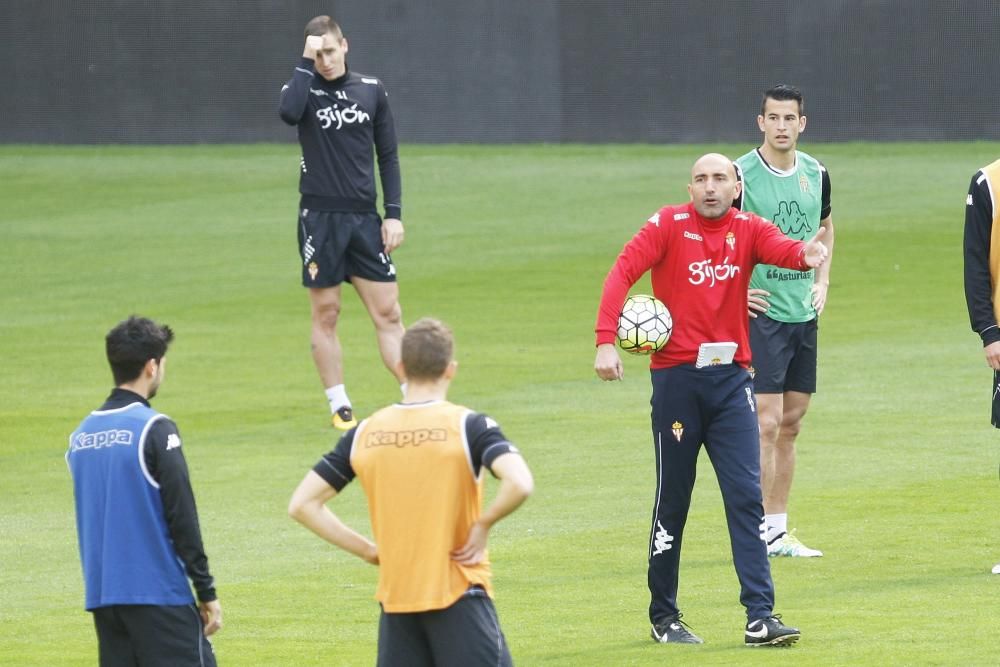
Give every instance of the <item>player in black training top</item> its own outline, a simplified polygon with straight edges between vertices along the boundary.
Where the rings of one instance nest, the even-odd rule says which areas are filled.
[[[281,91],[279,111],[284,122],[296,126],[302,151],[298,234],[303,285],[309,289],[311,308],[311,352],[329,401],[333,426],[346,430],[358,424],[344,386],[341,346],[335,331],[341,306],[341,282],[352,283],[374,323],[380,352],[385,364],[401,384],[406,380],[396,373],[403,330],[395,267],[389,254],[403,242],[404,231],[401,219],[401,180],[393,118],[384,87],[379,79],[347,70],[345,58],[349,48],[339,26],[328,16],[318,16],[307,22],[302,59]],[[373,156],[377,154],[385,217],[378,217]]]
[[[997,235],[1000,230],[1000,208],[997,203],[1000,198],[1000,159],[976,171],[974,175],[966,198],[964,239],[963,243],[965,291],[970,322],[973,330],[980,336],[986,363],[994,372],[992,388],[992,409],[991,422],[994,427],[1000,428],[1000,323],[1000,286],[1000,246],[997,242]],[[992,568],[992,573],[1000,576],[1000,562]]]

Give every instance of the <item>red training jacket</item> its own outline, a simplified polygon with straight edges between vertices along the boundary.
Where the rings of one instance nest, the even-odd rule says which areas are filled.
[[[804,260],[805,242],[787,238],[776,225],[754,214],[731,209],[721,219],[711,220],[701,217],[690,202],[684,205],[664,207],[650,219],[624,247],[606,278],[595,327],[597,344],[615,343],[619,315],[630,288],[649,269],[653,294],[667,306],[673,318],[673,332],[668,343],[651,357],[651,369],[695,363],[700,343],[731,341],[739,343],[733,362],[748,368],[750,358],[747,292],[754,265],[763,263],[799,270],[808,270]]]

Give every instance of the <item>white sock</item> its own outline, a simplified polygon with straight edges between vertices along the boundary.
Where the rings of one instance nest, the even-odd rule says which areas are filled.
[[[406,395],[407,386],[407,382],[404,381],[404,382],[400,384],[400,390],[403,397],[404,399]]]
[[[764,517],[767,528],[766,533],[766,541],[769,542],[787,532],[787,513],[781,513],[779,514],[766,514]]]
[[[326,389],[325,393],[331,409],[331,414],[336,413],[337,410],[344,406],[351,407],[351,403],[346,393],[344,384],[339,384]]]

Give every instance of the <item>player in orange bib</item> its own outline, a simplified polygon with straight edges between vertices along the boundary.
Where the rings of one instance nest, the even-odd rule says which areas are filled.
[[[407,382],[403,401],[380,410],[346,433],[303,479],[291,498],[288,514],[325,540],[380,567],[376,597],[382,608],[379,626],[378,665],[512,665],[511,657],[492,602],[491,570],[486,546],[490,527],[520,506],[533,490],[533,478],[524,460],[491,418],[445,400],[456,369],[451,331],[438,320],[422,319],[407,330],[402,339],[400,369]],[[367,497],[374,542],[342,523],[324,504],[357,476]],[[488,470],[502,482],[494,500],[482,511],[484,470]]]

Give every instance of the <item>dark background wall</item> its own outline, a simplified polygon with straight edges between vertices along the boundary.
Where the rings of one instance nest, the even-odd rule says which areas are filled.
[[[675,0],[398,0],[378,1],[254,0],[207,3],[190,0],[1,0],[0,17],[0,142],[79,143],[163,143],[287,141],[295,135],[276,115],[277,95],[302,51],[302,27],[314,14],[329,13],[341,22],[351,47],[350,68],[382,78],[389,91],[400,137],[405,142],[667,142],[750,141],[758,136],[753,115],[762,91],[777,81],[797,84],[806,93],[810,140],[1000,140],[1000,29],[1000,3],[995,0]]]

